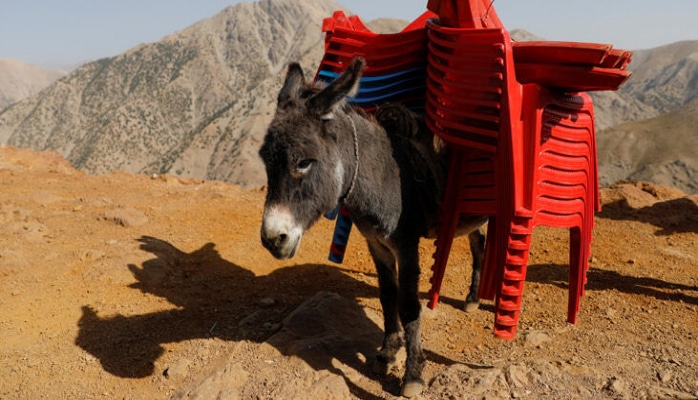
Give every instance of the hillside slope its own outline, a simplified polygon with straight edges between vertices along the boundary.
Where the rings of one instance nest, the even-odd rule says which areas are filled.
[[[240,3],[227,8],[218,14],[171,35],[158,42],[139,46],[123,54],[84,65],[37,96],[14,105],[0,115],[0,142],[17,146],[58,151],[80,170],[92,173],[120,170],[149,173],[171,173],[184,176],[223,180],[253,186],[263,185],[262,168],[255,151],[275,105],[274,100],[287,63],[292,60],[301,60],[313,72],[323,51],[320,25],[323,18],[342,7],[333,1],[315,0],[264,0],[256,3]]]
[[[643,180],[678,188],[688,193],[698,193],[698,142],[696,138],[698,122],[698,99],[688,105],[651,119],[629,122],[598,132],[597,139],[600,179],[601,185],[608,185],[620,180]]]
[[[608,91],[591,93],[595,103],[597,126],[602,129],[626,122],[652,118],[684,106],[698,99],[698,40],[679,42],[651,49],[633,51],[633,60],[628,68],[634,73],[617,92]]]
[[[630,80],[623,87],[623,91],[637,98],[645,104],[652,106],[660,114],[665,113],[691,103],[698,98],[698,40],[683,41],[647,50],[640,50],[635,52],[630,68],[633,72],[634,79]]]
[[[41,90],[66,74],[64,71],[57,71],[47,70],[15,59],[5,58],[0,58],[0,112],[11,104],[36,94]]]

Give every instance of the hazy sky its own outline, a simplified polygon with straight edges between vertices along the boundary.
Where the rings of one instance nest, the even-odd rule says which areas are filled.
[[[240,0],[2,0],[0,7],[0,58],[9,57],[44,67],[57,68],[115,55],[141,43],[152,42],[210,16]],[[633,50],[654,47],[682,40],[698,40],[698,0],[496,0],[494,6],[507,29],[522,28],[549,40],[583,41],[609,43],[621,48]],[[382,17],[399,18],[411,21],[426,9],[427,0],[339,0],[366,21]]]

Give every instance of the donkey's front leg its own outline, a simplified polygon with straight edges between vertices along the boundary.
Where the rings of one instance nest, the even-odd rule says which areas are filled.
[[[373,368],[375,372],[382,375],[386,375],[391,366],[396,362],[396,354],[403,345],[403,341],[400,334],[400,326],[398,310],[398,283],[395,259],[390,249],[377,242],[368,241],[369,249],[377,269],[380,294],[379,295],[384,317],[384,337],[383,344],[379,353],[376,358]]]
[[[403,379],[402,396],[411,397],[421,393],[424,383],[421,377],[425,361],[421,341],[421,323],[420,319],[421,309],[418,296],[419,267],[418,252],[418,237],[413,243],[407,243],[400,249],[399,272],[399,308],[400,318],[405,332],[406,348],[407,352],[406,369]]]

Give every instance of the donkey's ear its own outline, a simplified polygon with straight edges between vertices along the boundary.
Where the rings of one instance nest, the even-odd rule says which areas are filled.
[[[332,110],[335,105],[346,97],[355,94],[358,89],[359,80],[366,65],[365,59],[361,57],[355,57],[350,64],[346,71],[323,90],[312,97],[308,101],[308,109],[318,115],[325,119],[330,119]]]
[[[305,80],[302,68],[301,68],[300,64],[294,62],[289,64],[287,72],[283,86],[278,95],[277,100],[277,106],[290,100],[298,97],[299,89],[302,84],[305,84]]]

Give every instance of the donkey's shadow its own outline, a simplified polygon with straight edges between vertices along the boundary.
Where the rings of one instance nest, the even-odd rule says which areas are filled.
[[[75,343],[98,359],[106,371],[116,376],[128,378],[141,378],[155,374],[155,362],[164,352],[163,344],[202,338],[217,338],[229,341],[251,340],[262,343],[277,331],[283,318],[319,291],[332,291],[347,299],[375,297],[378,291],[375,287],[352,278],[338,268],[319,264],[308,264],[282,268],[269,275],[256,277],[254,273],[221,257],[212,242],[190,253],[183,252],[168,242],[150,237],[141,237],[141,249],[154,254],[154,258],[143,263],[142,268],[132,265],[127,266],[138,281],[130,287],[165,299],[177,307],[169,310],[129,316],[100,317],[92,307],[84,306]],[[368,377],[370,368],[356,354],[362,354],[364,360],[372,359],[383,338],[382,329],[357,306],[345,316],[347,326],[361,326],[361,338],[353,343],[357,348],[332,354],[296,354],[317,370],[328,369],[334,358]],[[349,382],[351,390],[359,390]],[[287,353],[287,348],[278,348]]]

